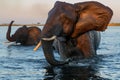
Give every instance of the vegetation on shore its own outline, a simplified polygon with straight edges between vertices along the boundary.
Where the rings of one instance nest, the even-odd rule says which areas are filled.
[[[120,23],[111,23],[107,26],[120,26]]]
[[[31,26],[43,26],[45,24],[14,24],[11,26],[24,26],[22,25]],[[10,25],[6,23],[4,24],[0,24],[0,26],[8,26]]]
[[[44,26],[44,24],[40,24],[38,23],[36,24],[13,24],[13,26],[21,26],[25,25],[30,26]],[[120,23],[109,23],[108,26],[120,26]],[[0,26],[8,26],[10,24],[5,24],[7,23],[3,24],[0,24]]]

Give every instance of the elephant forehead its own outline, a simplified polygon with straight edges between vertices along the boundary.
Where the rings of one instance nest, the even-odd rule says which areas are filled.
[[[28,30],[26,29],[28,28],[21,27],[19,28],[18,28],[16,32],[22,31],[21,32]]]
[[[28,33],[27,29],[19,28],[15,33],[14,35],[17,35],[15,36],[20,35],[27,35]]]
[[[74,5],[72,4],[71,4],[64,2],[57,1],[54,6],[49,12],[48,14],[50,17],[51,13],[52,15],[55,14],[54,17],[56,15],[57,16],[63,13],[69,15],[73,16],[71,15],[75,13]]]

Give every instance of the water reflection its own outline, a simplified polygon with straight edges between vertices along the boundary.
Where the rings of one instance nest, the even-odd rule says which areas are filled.
[[[73,66],[69,65],[61,66],[57,67],[53,67],[49,66],[45,67],[46,71],[44,80],[110,80],[108,79],[107,79],[100,77],[99,70],[97,68],[97,64],[95,63],[96,64],[92,64],[88,66],[77,66],[71,65]]]

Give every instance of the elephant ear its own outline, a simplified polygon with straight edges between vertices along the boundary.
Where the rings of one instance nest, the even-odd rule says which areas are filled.
[[[63,2],[57,2],[57,4],[55,5],[59,6],[59,11],[61,12],[59,16],[60,16],[60,21],[62,24],[63,28],[63,32],[68,35],[70,35],[72,33],[74,25],[76,21],[76,15],[74,7],[74,5],[72,4],[67,3]]]
[[[99,16],[96,18],[96,29],[94,30],[101,31],[105,31],[106,30],[109,23],[113,14],[113,12],[108,8],[110,10],[106,10],[106,12],[104,11],[99,12],[99,10],[96,14]]]
[[[74,4],[76,12],[78,16],[76,23],[76,25],[72,36],[78,35],[86,32],[92,30],[100,31],[104,31],[107,27],[107,26],[110,21],[113,14],[112,10],[108,7],[107,7],[100,3],[95,1],[90,1],[86,2],[78,3]]]

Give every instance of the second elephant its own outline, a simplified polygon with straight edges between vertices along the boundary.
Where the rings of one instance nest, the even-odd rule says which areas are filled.
[[[9,24],[8,30],[6,36],[6,37],[10,42],[14,42],[19,43],[22,45],[34,45],[38,43],[40,41],[41,29],[40,29],[37,27],[27,27],[25,24],[24,26],[17,29],[15,33],[11,36],[10,35],[11,31],[11,27],[14,21],[11,21],[10,26]]]

